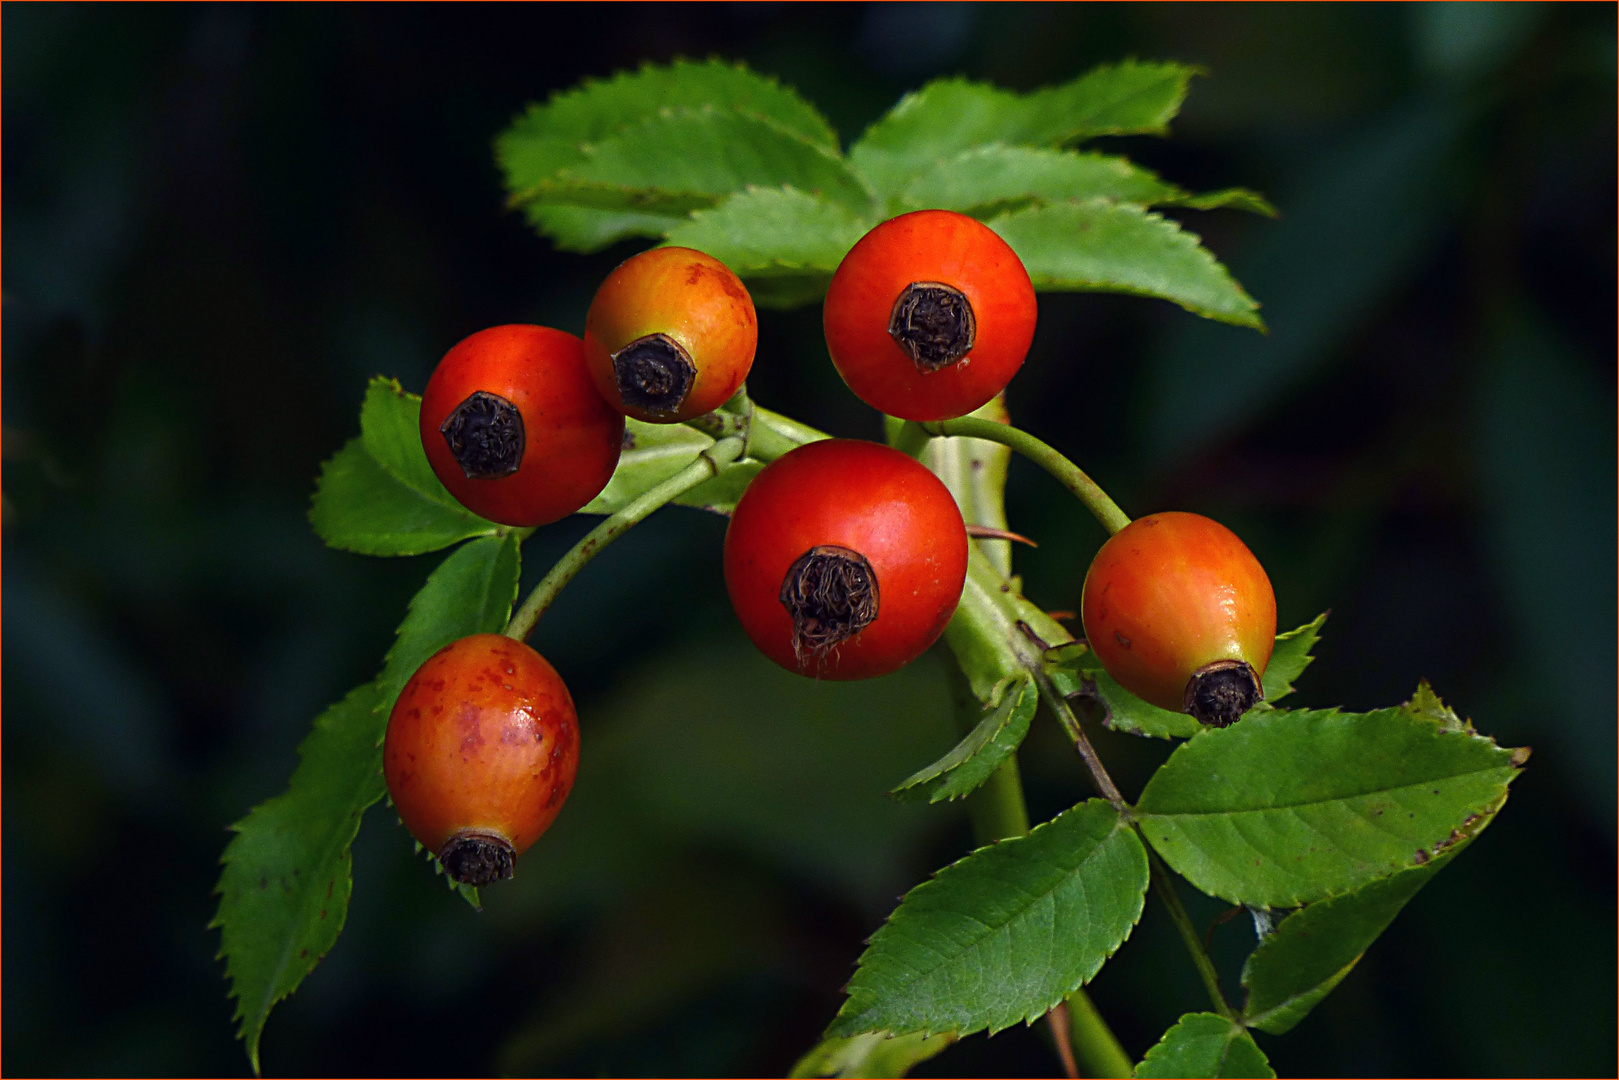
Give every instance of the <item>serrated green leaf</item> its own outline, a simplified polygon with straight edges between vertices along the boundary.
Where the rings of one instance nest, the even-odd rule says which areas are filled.
[[[914,1033],[894,1036],[883,1033],[872,1033],[846,1038],[826,1038],[797,1062],[788,1074],[788,1078],[903,1078],[910,1068],[938,1054],[957,1040],[949,1034],[925,1035]]]
[[[1286,908],[1340,894],[1426,861],[1468,822],[1492,811],[1517,773],[1522,757],[1477,734],[1451,731],[1394,707],[1366,714],[1281,710],[1251,713],[1229,728],[1204,730],[1177,749],[1146,785],[1136,809],[1143,833],[1169,864],[1204,892],[1238,903]]]
[[[370,382],[361,412],[362,437],[352,440],[323,465],[311,506],[309,521],[327,545],[363,554],[391,556],[423,554],[475,536],[490,536],[503,531],[502,527],[463,508],[433,474],[421,445],[418,422],[421,398],[404,392],[395,380],[379,377]]]
[[[870,943],[848,988],[849,997],[829,1028],[828,1037],[844,1037],[877,1031],[969,1034],[986,1028],[992,1033],[1018,1022],[1033,1022],[1094,975],[1131,932],[1141,913],[1148,877],[1147,857],[1139,839],[1108,803],[1092,799],[1023,835],[977,850],[910,891]]]
[[[1100,67],[1071,82],[1022,95],[962,79],[941,79],[905,96],[890,112],[870,126],[849,150],[850,163],[886,198],[899,194],[910,180],[942,160],[984,143],[1055,147],[1102,134],[1161,133],[1178,110],[1194,68],[1176,64],[1131,63]]]
[[[1262,940],[1243,966],[1242,983],[1249,992],[1244,1014],[1247,1025],[1279,1036],[1292,1028],[1351,971],[1361,956],[1430,878],[1465,848],[1494,817],[1493,809],[1457,832],[1446,848],[1426,864],[1407,869],[1346,894],[1310,904],[1288,915]]]
[[[1068,697],[1083,696],[1096,702],[1102,709],[1101,721],[1112,729],[1155,738],[1189,738],[1203,727],[1189,715],[1156,707],[1131,694],[1105,672],[1095,654],[1082,647],[1067,646],[1049,651],[1042,664],[1058,691]],[[1266,698],[1254,708],[1265,711],[1293,691],[1293,683],[1313,659],[1310,652],[1319,639],[1319,630],[1327,617],[1325,613],[1305,625],[1278,635],[1262,681]]]
[[[1323,613],[1309,623],[1277,636],[1270,659],[1261,680],[1264,696],[1264,704],[1272,706],[1293,692],[1295,682],[1314,659],[1312,651],[1320,636],[1319,631],[1330,613]]]
[[[1159,205],[1178,206],[1196,210],[1237,209],[1271,218],[1280,217],[1279,211],[1262,195],[1247,188],[1228,188],[1204,193],[1184,193],[1179,196],[1160,200]]]
[[[1015,683],[1004,691],[999,701],[969,733],[946,755],[908,778],[890,793],[907,801],[925,801],[932,803],[964,797],[980,786],[1023,741],[1038,704],[1038,692],[1033,677],[1025,672]]]
[[[1095,199],[1086,201],[1046,204],[1000,215],[986,222],[1015,250],[1024,263],[1037,290],[1118,292],[1166,299],[1198,315],[1239,326],[1263,329],[1256,303],[1201,244],[1198,237],[1169,220],[1132,204]]]
[[[352,887],[349,849],[365,810],[383,797],[381,742],[394,699],[421,662],[444,645],[467,634],[500,630],[508,617],[518,578],[518,540],[510,536],[476,539],[447,556],[415,596],[378,680],[357,689],[315,720],[314,730],[299,747],[300,762],[285,793],[260,805],[233,828],[236,834],[224,853],[220,907],[212,925],[222,928],[222,944],[249,1058],[257,1071],[259,1038],[270,1009],[293,990],[332,946],[343,924]]]
[[[544,105],[533,105],[496,140],[496,153],[509,193],[527,190],[586,158],[586,148],[667,107],[723,107],[767,119],[834,154],[839,147],[835,134],[822,116],[792,90],[737,65],[713,60],[702,62],[679,60],[668,66],[650,65],[603,80],[588,80],[578,88],[556,95]],[[660,237],[681,218],[660,214],[530,204],[522,208],[532,224],[565,251],[593,252],[629,236]]]
[[[1412,699],[1400,708],[1413,717],[1429,720],[1444,730],[1449,731],[1474,732],[1474,728],[1470,721],[1460,717],[1438,697],[1426,680],[1422,679]]]
[[[660,238],[683,219],[663,214],[598,210],[571,206],[556,206],[528,202],[521,207],[523,214],[538,232],[550,238],[559,250],[584,254],[597,252],[621,240],[633,237]]]
[[[846,253],[872,224],[845,206],[791,187],[751,187],[729,196],[709,210],[698,210],[668,233],[666,242],[707,252],[723,262],[747,281],[756,303],[760,302],[759,281],[767,278],[779,293],[784,277],[818,298]],[[765,300],[775,295],[767,290]]]
[[[1205,210],[1228,206],[1274,215],[1274,210],[1260,197],[1241,188],[1195,195],[1159,178],[1155,173],[1117,156],[1036,147],[990,144],[979,146],[939,162],[911,180],[896,201],[898,209],[940,208],[986,217],[1033,202],[1081,200],[1099,198],[1149,205],[1173,204]]]
[[[647,212],[658,208],[678,216],[752,185],[771,187],[790,185],[861,212],[870,208],[872,195],[840,156],[765,118],[724,108],[705,106],[693,108],[666,108],[586,148],[582,159],[513,192],[513,200]]]
[[[235,1018],[253,1069],[258,1073],[260,1037],[271,1008],[294,990],[334,944],[344,923],[352,886],[350,848],[365,809],[384,794],[373,713],[378,695],[377,685],[368,682],[322,713],[299,748],[299,763],[285,792],[261,804],[230,828],[234,834],[223,855],[218,910],[209,927],[221,929],[221,953],[236,1004]]]
[[[1264,1055],[1244,1028],[1221,1016],[1211,1013],[1194,1013],[1183,1016],[1147,1054],[1133,1072],[1136,1077],[1274,1078],[1275,1074]]]
[[[451,642],[472,634],[500,632],[509,618],[519,585],[520,547],[515,535],[476,539],[454,550],[433,572],[412,599],[378,678],[379,698],[375,711],[382,721],[375,733],[379,748],[387,716],[405,683],[428,658]]]

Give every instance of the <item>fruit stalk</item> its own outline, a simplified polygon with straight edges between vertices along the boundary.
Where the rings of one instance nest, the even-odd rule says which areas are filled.
[[[501,633],[520,641],[525,640],[564,586],[603,548],[654,511],[686,491],[711,478],[741,455],[745,440],[739,436],[727,436],[703,450],[691,464],[677,474],[648,490],[595,527],[557,562],[535,587]]]
[[[1130,519],[1092,479],[1058,451],[1031,435],[1010,425],[974,417],[962,417],[953,420],[918,422],[907,422],[905,429],[919,429],[923,434],[934,437],[965,436],[996,442],[1005,445],[1039,465],[1070,490],[1111,534],[1117,533],[1130,523]]]

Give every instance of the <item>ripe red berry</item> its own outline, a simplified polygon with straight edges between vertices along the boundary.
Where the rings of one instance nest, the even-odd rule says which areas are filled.
[[[384,745],[384,776],[395,807],[410,832],[437,857],[452,879],[475,886],[512,876],[514,860],[548,829],[570,792],[578,765],[579,739],[576,711],[565,685],[550,664],[526,644],[498,634],[480,634],[457,640],[428,659],[409,680],[390,714]]]
[[[791,671],[818,678],[852,680],[893,672],[916,658],[938,638],[959,603],[967,566],[967,536],[959,508],[943,483],[914,459],[880,444],[854,440],[826,440],[798,447],[765,468],[749,485],[731,518],[724,545],[725,580],[732,604],[748,636],[767,657]]]
[[[589,370],[601,395],[618,410],[647,422],[677,423],[716,409],[736,392],[750,372],[757,344],[757,320],[753,302],[741,280],[720,261],[700,251],[681,247],[662,247],[643,252],[623,262],[601,283],[587,315],[584,342]]]
[[[828,349],[840,375],[857,397],[883,412],[909,420],[928,421],[960,417],[985,404],[1006,386],[1023,362],[1034,334],[1038,305],[1029,275],[1015,252],[990,228],[963,214],[939,210],[923,210],[899,216],[873,228],[848,252],[830,282],[822,316]]]
[[[615,469],[623,442],[624,418],[603,401],[588,375],[579,338],[555,329],[529,325],[505,325],[476,332],[449,350],[432,374],[423,396],[419,423],[423,446],[434,472],[451,494],[467,508],[490,520],[513,526],[535,526],[550,523],[577,511],[602,490]]]
[[[1229,529],[1199,514],[1166,512],[1137,519],[1105,542],[1089,568],[1083,589],[1082,616],[1087,641],[1106,671],[1126,689],[1158,707],[1187,712],[1203,723],[1227,727],[1264,696],[1260,681],[1274,646],[1277,617],[1273,590],[1265,571],[1249,550]]]

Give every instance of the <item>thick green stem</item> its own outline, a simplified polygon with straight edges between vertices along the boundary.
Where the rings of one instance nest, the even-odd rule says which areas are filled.
[[[1111,534],[1118,532],[1131,521],[1105,492],[1080,469],[1056,450],[1033,436],[1010,425],[974,417],[964,417],[958,419],[905,424],[907,429],[915,429],[929,436],[965,436],[1001,443],[1038,464],[1070,490]],[[898,444],[905,445],[908,435],[902,431]]]
[[[1067,997],[1071,1041],[1082,1075],[1103,1078],[1130,1078],[1133,1073],[1133,1064],[1084,990],[1078,990]]]
[[[525,639],[565,585],[603,548],[634,525],[679,495],[718,474],[720,470],[741,456],[745,440],[739,436],[726,436],[706,449],[685,469],[645,492],[600,523],[560,559],[537,585],[511,619],[503,633],[520,641]]]
[[[1236,1022],[1239,1018],[1225,998],[1219,984],[1218,974],[1180,899],[1170,872],[1143,836],[1149,860],[1151,885],[1165,905],[1192,958],[1215,1010]]]

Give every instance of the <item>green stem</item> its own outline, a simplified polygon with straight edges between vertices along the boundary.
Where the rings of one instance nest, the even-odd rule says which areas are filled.
[[[700,453],[690,466],[640,495],[594,528],[559,560],[534,588],[503,631],[505,635],[521,641],[528,637],[540,617],[568,582],[602,549],[631,527],[674,498],[714,476],[741,455],[745,444],[742,437],[733,435],[721,439]]]
[[[966,799],[976,842],[983,845],[1029,833],[1029,819],[1016,754],[1009,756],[986,781]],[[1084,990],[1080,987],[1066,997],[1068,1029],[1072,1051],[1089,1076],[1125,1079],[1133,1074],[1130,1060]],[[962,730],[969,730],[980,718],[981,707],[964,672],[953,666],[951,670],[953,696]],[[1053,1025],[1061,1021],[1061,1011],[1054,1010]]]
[[[1053,448],[1031,435],[1010,425],[974,417],[963,417],[953,420],[907,423],[906,427],[934,437],[967,436],[1003,444],[1038,464],[1070,490],[1111,534],[1119,532],[1131,521],[1105,492],[1079,468]],[[902,431],[897,445],[904,445],[909,437]]]
[[[1142,839],[1149,859],[1151,885],[1165,905],[1192,958],[1215,1010],[1235,1022],[1240,1019],[1226,1000],[1219,984],[1218,974],[1181,901],[1169,871],[1143,835]]]
[[[717,439],[738,436],[746,440],[742,456],[765,462],[772,461],[803,444],[828,438],[826,434],[781,414],[757,406],[746,396],[745,388],[738,392],[724,408],[686,421],[686,425]]]
[[[1036,669],[1035,674],[1042,697],[1061,723],[1088,769],[1100,793],[1122,814],[1127,813],[1130,809],[1084,732],[1066,699],[1058,692],[1045,673]]]
[[[1127,1078],[1133,1075],[1133,1064],[1084,990],[1077,990],[1066,998],[1068,1008],[1071,1040],[1078,1062],[1084,1075],[1103,1078]]]

